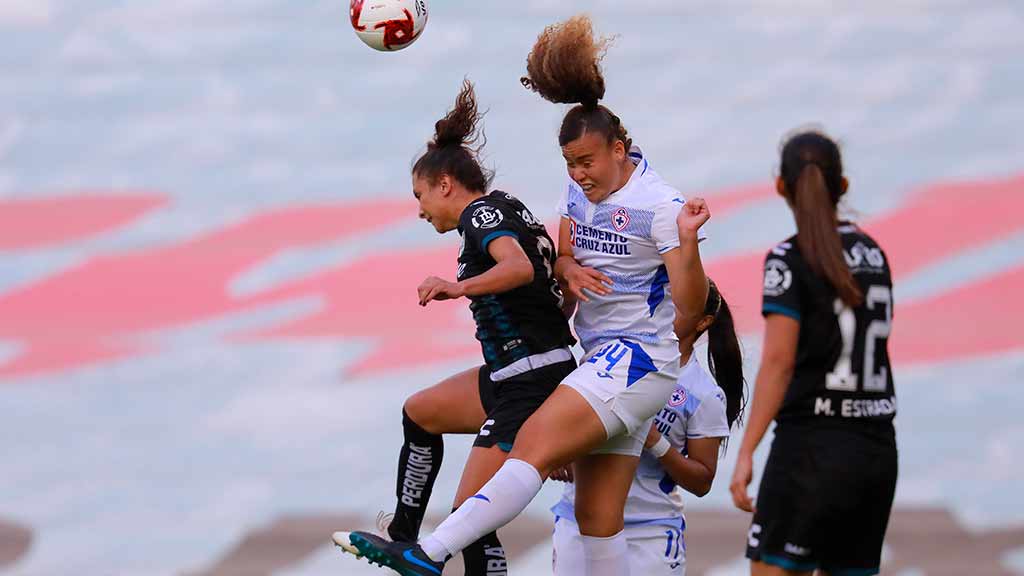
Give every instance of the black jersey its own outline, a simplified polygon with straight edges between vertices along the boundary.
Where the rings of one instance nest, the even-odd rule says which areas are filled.
[[[891,273],[886,255],[874,240],[854,225],[843,223],[839,227],[845,258],[864,296],[863,304],[851,309],[842,301],[827,280],[811,271],[801,254],[795,236],[771,250],[765,259],[763,314],[783,314],[801,322],[795,369],[777,419],[779,423],[826,420],[839,425],[873,422],[889,429],[897,408],[888,348],[893,310]]]
[[[497,264],[488,251],[489,243],[502,236],[510,236],[517,240],[533,265],[535,277],[530,284],[499,294],[470,297],[470,308],[477,326],[476,337],[481,343],[484,359],[490,370],[495,372],[521,359],[575,344],[562,309],[562,294],[553,272],[556,255],[554,245],[543,224],[534,217],[524,204],[511,195],[500,191],[493,191],[468,205],[461,215],[458,229],[463,241],[459,257],[458,280],[463,280],[483,274]]]

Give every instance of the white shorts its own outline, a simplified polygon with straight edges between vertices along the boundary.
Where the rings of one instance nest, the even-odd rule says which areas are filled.
[[[604,424],[608,441],[592,453],[619,454],[633,456],[640,456],[654,416],[663,408],[675,389],[680,371],[678,346],[674,342],[667,346],[643,344],[617,338],[584,355],[578,368],[562,381],[563,385],[570,386],[584,397]]]
[[[639,525],[627,525],[624,530],[628,542],[630,574],[634,576],[685,576],[685,544],[680,526],[671,526],[660,524],[641,524]],[[577,526],[572,520],[564,518],[556,518],[553,537],[553,575],[558,576],[578,576],[585,573],[582,540]]]

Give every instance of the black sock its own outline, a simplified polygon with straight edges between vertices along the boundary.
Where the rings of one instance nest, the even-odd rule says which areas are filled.
[[[508,572],[507,561],[504,549],[496,533],[492,532],[467,546],[462,552],[465,568],[465,576],[507,576]]]
[[[429,433],[409,418],[408,414],[403,410],[404,440],[399,459],[396,493],[397,501],[394,517],[388,529],[389,535],[393,541],[413,542],[417,540],[430,496],[442,462],[444,449],[442,436]]]

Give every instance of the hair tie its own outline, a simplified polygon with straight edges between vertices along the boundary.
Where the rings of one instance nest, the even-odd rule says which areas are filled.
[[[717,319],[722,305],[723,299],[721,294],[713,280],[709,279],[709,290],[713,290],[716,296],[716,301],[712,317]]]

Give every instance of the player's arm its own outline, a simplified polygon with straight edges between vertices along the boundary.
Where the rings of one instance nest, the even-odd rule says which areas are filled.
[[[558,238],[558,246],[553,271],[563,296],[562,312],[566,318],[571,318],[575,312],[579,299],[569,288],[568,284],[564,280],[564,268],[571,265],[579,266],[572,253],[569,228],[571,224],[569,220],[561,217]],[[565,259],[561,258],[564,254]]]
[[[684,203],[678,214],[677,222],[679,246],[666,251],[662,255],[668,273],[672,300],[677,313],[681,319],[681,331],[688,332],[693,329],[703,316],[708,290],[708,283],[699,252],[699,229],[710,217],[710,211],[702,198],[692,198]]]
[[[588,302],[589,298],[584,292],[584,288],[593,294],[602,295],[610,294],[612,282],[607,276],[594,268],[584,267],[578,263],[573,255],[571,243],[571,221],[563,216],[560,221],[559,234],[558,257],[555,264],[555,276],[562,288],[567,304],[571,300],[574,309],[576,301]]]
[[[488,243],[487,251],[497,264],[483,274],[459,282],[463,289],[463,294],[467,296],[474,296],[503,293],[530,284],[534,278],[534,268],[524,250],[515,237],[509,236],[501,236]]]
[[[455,283],[449,282],[436,277],[430,277],[419,287],[420,303],[423,307],[432,300],[442,300],[462,297],[504,293],[531,283],[534,278],[534,268],[528,257],[516,238],[511,235],[504,235],[491,240],[487,246],[487,251],[497,264],[480,275]]]
[[[676,484],[698,497],[702,497],[710,491],[717,469],[717,463],[721,438],[696,438],[687,440],[688,457],[674,449],[670,449],[658,459],[660,464]],[[644,447],[649,449],[656,445],[662,437],[653,426]]]
[[[753,511],[753,506],[746,489],[752,478],[752,455],[781,407],[794,370],[800,327],[799,321],[785,314],[767,314],[761,363],[756,380],[754,394],[745,431],[739,452],[737,463],[730,489],[736,506],[747,511]]]

